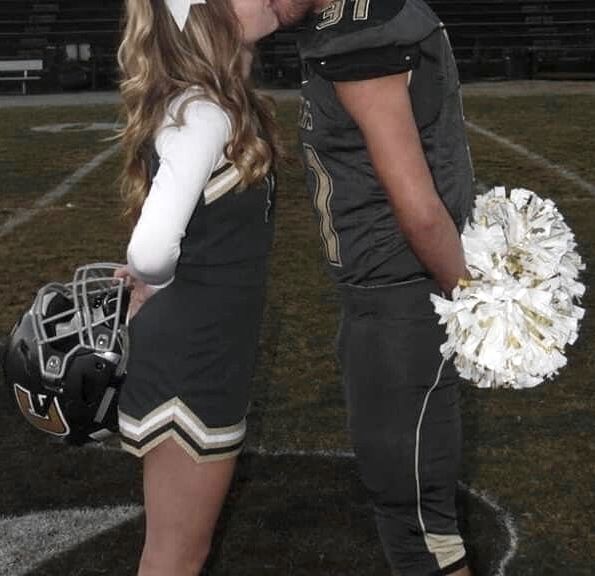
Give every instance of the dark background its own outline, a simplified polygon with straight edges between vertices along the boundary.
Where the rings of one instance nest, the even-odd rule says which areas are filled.
[[[595,79],[595,3],[591,0],[428,0],[431,6],[447,25],[463,81],[506,79]],[[117,80],[116,51],[121,28],[122,0],[55,0],[51,1],[19,0],[0,0],[0,61],[42,59],[44,67],[40,81],[27,81],[28,92],[49,92],[90,89],[99,90],[115,88]],[[278,32],[261,42],[255,71],[259,85],[271,87],[295,87],[299,86],[300,66],[295,41],[300,30],[292,29]],[[0,92],[16,92],[21,87],[13,82],[1,81]]]

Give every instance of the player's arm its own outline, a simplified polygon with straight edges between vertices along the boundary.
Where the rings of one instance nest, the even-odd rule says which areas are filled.
[[[408,87],[408,73],[402,73],[359,81],[349,81],[335,82],[336,92],[342,104],[358,125],[366,141],[369,154],[378,178],[387,192],[399,226],[416,256],[433,276],[448,295],[456,285],[458,280],[467,275],[463,250],[458,230],[436,190],[423,151],[411,104]]]

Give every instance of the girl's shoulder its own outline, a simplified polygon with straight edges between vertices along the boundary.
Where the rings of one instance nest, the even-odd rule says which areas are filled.
[[[179,126],[179,121],[182,120],[184,125],[198,127],[215,126],[230,131],[231,129],[231,121],[226,111],[218,104],[207,98],[200,88],[196,87],[190,87],[185,90],[173,98],[168,104],[162,127],[163,128],[174,126]],[[183,107],[183,117],[180,117],[180,112]]]

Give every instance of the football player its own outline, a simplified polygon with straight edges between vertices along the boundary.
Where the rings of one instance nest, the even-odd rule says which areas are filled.
[[[459,234],[471,209],[473,193],[473,172],[465,133],[457,69],[444,25],[422,0],[272,0],[282,25],[306,21],[298,46],[304,64],[300,129],[308,186],[319,215],[322,244],[331,272],[338,284],[342,301],[342,320],[338,342],[338,356],[342,368],[353,443],[361,475],[373,502],[376,520],[385,553],[393,569],[404,576],[469,575],[464,545],[457,527],[455,496],[461,445],[458,378],[452,363],[443,360],[439,348],[445,337],[430,302],[430,293],[449,293],[467,273]]]

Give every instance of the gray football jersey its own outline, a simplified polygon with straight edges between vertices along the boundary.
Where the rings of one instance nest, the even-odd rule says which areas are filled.
[[[364,285],[388,284],[428,274],[409,247],[399,228],[385,191],[377,179],[361,131],[340,103],[334,89],[333,81],[358,80],[409,71],[411,100],[425,155],[437,190],[457,226],[460,230],[470,212],[473,195],[473,171],[465,132],[458,75],[451,47],[442,23],[422,0],[336,0],[324,11],[311,19],[300,40],[300,50],[304,64],[300,126],[301,139],[307,172],[307,184],[320,219],[320,230],[324,251],[337,282]]]

